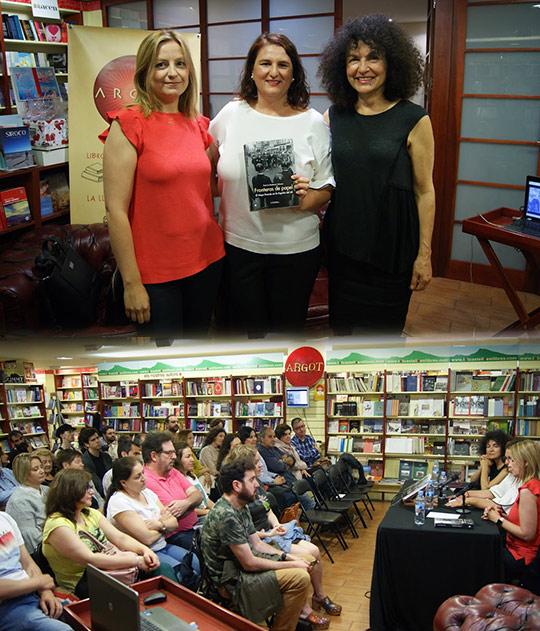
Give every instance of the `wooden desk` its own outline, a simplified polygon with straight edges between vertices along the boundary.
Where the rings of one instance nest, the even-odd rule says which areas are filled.
[[[167,600],[159,605],[189,623],[195,621],[200,631],[261,631],[261,627],[231,612],[195,593],[163,577],[160,576],[136,583],[132,586],[140,595],[141,610],[145,607],[141,601],[145,596],[154,591],[162,591],[167,592],[168,596]],[[64,610],[65,622],[77,631],[92,631],[89,607],[89,599],[85,599],[66,606]]]
[[[532,271],[535,276],[536,287],[540,281],[540,267],[539,263],[540,249],[540,238],[530,236],[506,230],[503,227],[508,225],[517,218],[521,217],[522,211],[501,207],[464,220],[462,227],[463,232],[476,236],[495,274],[501,282],[504,289],[518,316],[518,320],[500,331],[495,335],[506,335],[521,331],[533,329],[540,323],[540,308],[528,312],[510,281],[490,242],[495,242],[515,248],[521,251]]]

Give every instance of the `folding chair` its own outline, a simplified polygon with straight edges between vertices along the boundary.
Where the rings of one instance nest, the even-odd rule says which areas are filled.
[[[338,467],[339,472],[339,476],[343,486],[337,490],[339,490],[347,494],[351,500],[354,495],[358,501],[359,500],[363,502],[366,511],[371,519],[373,518],[369,509],[368,503],[374,511],[374,508],[368,493],[368,488],[355,483],[347,463],[339,460],[336,466]]]
[[[316,509],[307,510],[301,505],[301,516],[308,524],[307,534],[313,533],[320,543],[332,563],[333,559],[320,535],[319,529],[325,527],[332,531],[335,536],[344,550],[349,548],[339,529],[339,524],[343,519],[340,513]],[[309,483],[304,479],[300,479],[293,483],[292,489],[299,501],[302,494],[311,490]]]
[[[353,504],[357,515],[365,529],[367,525],[362,515],[362,512],[358,505],[360,501],[363,503],[363,509],[370,513],[365,504],[366,493],[358,491],[356,492],[349,492],[341,477],[341,472],[339,464],[334,464],[329,467],[326,473],[329,480],[329,483],[338,497],[351,501]]]
[[[345,498],[340,498],[338,494],[333,490],[324,469],[320,468],[313,471],[312,476],[314,491],[314,495],[316,495],[316,500],[322,509],[341,513],[354,538],[358,538],[358,534],[350,517],[349,512],[351,508],[355,505],[353,501]]]

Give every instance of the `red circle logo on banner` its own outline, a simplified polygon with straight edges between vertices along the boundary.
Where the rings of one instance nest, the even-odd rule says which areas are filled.
[[[286,378],[291,385],[296,386],[313,386],[319,381],[323,374],[324,370],[324,359],[320,352],[316,349],[311,347],[301,347],[292,352],[287,359],[285,367],[285,372]]]
[[[107,116],[106,112],[122,109],[126,105],[132,103],[135,97],[134,78],[136,63],[136,55],[129,55],[113,59],[102,68],[96,78],[93,92],[95,105],[100,115],[108,122]]]

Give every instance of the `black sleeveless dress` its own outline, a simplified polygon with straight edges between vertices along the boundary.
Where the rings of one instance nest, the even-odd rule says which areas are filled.
[[[331,325],[337,333],[372,331],[400,333],[404,325],[411,293],[409,289],[413,264],[418,252],[419,242],[419,227],[418,212],[414,195],[412,165],[407,148],[407,139],[411,131],[426,112],[423,108],[408,101],[401,101],[388,110],[376,115],[366,116],[353,112],[343,112],[331,106],[329,113],[332,138],[332,158],[336,182],[334,197],[326,216],[324,230],[329,253],[330,309]]]

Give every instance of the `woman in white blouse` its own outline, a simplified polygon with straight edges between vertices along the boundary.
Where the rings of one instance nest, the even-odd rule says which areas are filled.
[[[303,67],[294,44],[283,34],[263,34],[258,37],[249,50],[240,80],[240,100],[228,103],[211,122],[210,131],[215,141],[212,148],[213,160],[217,165],[218,191],[221,198],[220,220],[226,243],[226,269],[233,327],[239,332],[255,334],[271,331],[291,332],[303,329],[312,288],[320,266],[319,219],[316,211],[329,201],[334,182],[330,154],[329,132],[322,116],[313,109],[308,109],[309,92]],[[300,202],[296,207],[283,207],[287,195],[277,196],[281,205],[250,210],[250,200],[255,194],[250,188],[256,179],[260,186],[284,180],[293,183]],[[290,165],[280,149],[290,140],[293,144],[295,164]],[[245,147],[260,141],[271,141],[266,146],[245,157]],[[257,175],[248,181],[246,165],[257,170]]]

